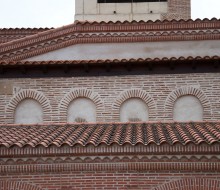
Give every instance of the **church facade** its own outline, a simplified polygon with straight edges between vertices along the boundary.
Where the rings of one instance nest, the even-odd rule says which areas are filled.
[[[219,58],[220,48],[220,19],[190,20],[190,1],[135,1],[81,0],[76,2],[76,20],[73,24],[53,29],[0,29],[0,190],[26,190],[131,189],[160,190],[220,190],[220,145],[220,74]],[[152,12],[143,12],[145,20],[133,19],[141,14],[142,8],[151,6],[155,8]],[[162,19],[163,14],[172,15],[178,14],[177,20],[171,20],[170,16]],[[127,14],[133,18],[125,22]],[[153,21],[152,14],[160,19]],[[129,12],[131,9],[137,8],[137,12]],[[177,10],[188,10],[185,12],[174,12]],[[95,20],[105,18],[110,20]]]

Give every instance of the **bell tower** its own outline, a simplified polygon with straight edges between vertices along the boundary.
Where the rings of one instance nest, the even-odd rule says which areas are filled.
[[[87,20],[88,21],[97,21],[99,22],[104,21],[108,22],[109,21],[126,21],[124,20],[130,21],[134,20],[138,21],[142,20],[146,21],[151,20],[155,21],[156,20],[165,20],[165,19],[169,20],[176,19],[176,20],[185,19],[186,20],[191,18],[191,11],[190,0],[75,0],[75,20],[83,21]]]

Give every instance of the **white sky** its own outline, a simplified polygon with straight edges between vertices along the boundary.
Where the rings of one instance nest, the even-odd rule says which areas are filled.
[[[74,18],[75,0],[0,0],[0,28],[31,27],[56,27],[66,25],[74,22]],[[220,18],[220,0],[192,0],[192,19],[201,18],[214,18],[212,17]]]

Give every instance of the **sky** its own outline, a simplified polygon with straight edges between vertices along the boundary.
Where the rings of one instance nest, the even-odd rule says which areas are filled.
[[[45,28],[46,27],[57,27],[73,23],[74,22],[74,18],[75,0],[0,0],[0,5],[1,9],[0,14],[0,28],[16,28],[16,27],[20,28],[24,27],[26,28],[30,27],[32,28],[37,27],[37,28],[41,27]],[[220,0],[191,0],[192,6],[192,19],[201,18],[201,19],[206,18],[220,18],[220,13],[219,9],[220,5]]]

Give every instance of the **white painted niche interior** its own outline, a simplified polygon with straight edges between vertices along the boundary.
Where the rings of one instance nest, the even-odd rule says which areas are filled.
[[[186,122],[191,121],[202,121],[203,119],[203,107],[199,99],[196,97],[192,95],[186,95],[177,99],[174,105],[173,116],[174,121]]]
[[[139,98],[130,98],[124,102],[123,103],[121,106],[120,111],[120,121],[123,122],[131,122],[144,121],[148,121],[149,119],[149,110],[147,105],[144,101]]]
[[[69,104],[67,112],[67,122],[71,123],[74,122],[80,123],[85,122],[96,122],[96,106],[94,103],[94,102],[87,98],[79,98],[75,99]]]
[[[43,111],[42,107],[40,103],[33,99],[24,99],[18,104],[15,110],[15,123],[18,124],[30,124],[43,123]]]

